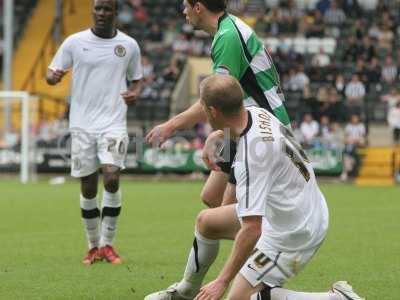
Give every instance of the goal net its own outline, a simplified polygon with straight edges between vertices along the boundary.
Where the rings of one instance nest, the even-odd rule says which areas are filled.
[[[38,121],[34,119],[37,115],[37,103],[36,98],[30,96],[27,92],[13,91],[0,91],[0,174],[16,173],[19,172],[21,182],[26,183],[31,180],[35,172],[35,126]]]

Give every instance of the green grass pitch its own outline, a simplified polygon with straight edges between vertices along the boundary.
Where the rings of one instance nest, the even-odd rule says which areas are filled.
[[[22,186],[15,181],[1,179],[0,187],[0,300],[72,299],[77,300],[141,299],[149,293],[166,287],[180,278],[184,268],[187,254],[192,242],[195,216],[202,207],[199,198],[202,182],[164,182],[138,181],[126,178],[123,182],[123,208],[116,242],[116,246],[125,262],[119,266],[113,266],[103,262],[87,267],[80,264],[86,248],[80,217],[77,182],[69,182],[65,185],[51,186],[44,182]],[[297,290],[326,291],[334,281],[345,279],[351,282],[359,293],[370,300],[400,300],[400,200],[398,188],[357,188],[352,185],[321,185],[330,206],[330,229],[327,240],[312,262],[294,279],[287,286]],[[231,242],[224,242],[220,254],[207,279],[213,279],[220,269],[230,250]]]

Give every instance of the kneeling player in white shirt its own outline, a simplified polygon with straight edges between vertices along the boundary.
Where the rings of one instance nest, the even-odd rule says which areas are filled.
[[[72,91],[69,124],[72,139],[71,152],[71,176],[81,178],[81,189],[80,204],[83,222],[85,228],[89,246],[89,251],[82,263],[89,265],[99,259],[104,259],[113,264],[118,264],[122,262],[112,245],[115,234],[117,221],[121,208],[121,193],[119,187],[120,170],[124,168],[124,162],[128,145],[128,140],[126,120],[127,105],[135,102],[140,92],[140,81],[142,77],[142,71],[139,46],[135,40],[116,29],[116,20],[118,9],[116,0],[95,0],[93,6],[94,26],[89,29],[69,36],[60,47],[49,67],[46,78],[49,85],[54,85],[60,82],[68,70],[72,68]],[[101,214],[98,207],[97,198],[98,171],[100,167],[104,177],[104,190]],[[131,82],[128,88],[127,81]]]
[[[328,229],[328,209],[324,197],[319,188],[312,168],[305,154],[293,137],[291,131],[284,127],[274,116],[264,109],[255,107],[245,109],[242,102],[243,93],[239,83],[233,77],[221,75],[213,75],[203,81],[200,88],[201,102],[210,123],[214,129],[229,129],[232,138],[236,139],[238,144],[237,152],[233,166],[236,183],[236,204],[205,210],[198,215],[196,226],[196,244],[193,255],[193,270],[199,272],[209,267],[216,255],[215,245],[219,239],[230,239],[235,240],[231,255],[217,279],[202,288],[194,300],[217,300],[222,298],[229,285],[233,281],[228,297],[229,300],[267,299],[278,300],[357,300],[361,299],[345,281],[334,283],[331,291],[323,293],[308,293],[291,291],[281,287],[284,283],[304,268],[322,244]],[[194,299],[177,293],[170,293],[171,299]],[[189,275],[186,280],[190,281]]]

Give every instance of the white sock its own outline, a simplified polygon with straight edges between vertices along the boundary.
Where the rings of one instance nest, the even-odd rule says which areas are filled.
[[[82,219],[85,230],[88,243],[89,249],[99,246],[99,241],[100,239],[99,232],[100,212],[97,205],[97,199],[96,197],[92,199],[88,199],[80,195],[80,203]]]
[[[101,235],[100,246],[102,247],[106,245],[112,245],[116,232],[117,220],[121,210],[121,194],[120,190],[115,193],[110,193],[104,190],[103,195],[102,212],[101,231]]]
[[[338,295],[332,292],[318,293],[310,293],[291,291],[286,289],[280,288],[275,288],[271,290],[271,300],[342,300],[341,296]]]
[[[219,248],[219,240],[212,240],[205,238],[195,230],[195,238],[188,259],[183,279],[178,285],[177,289],[180,294],[185,297],[194,297],[198,292],[202,284],[204,278],[209,268],[215,260],[218,254]]]

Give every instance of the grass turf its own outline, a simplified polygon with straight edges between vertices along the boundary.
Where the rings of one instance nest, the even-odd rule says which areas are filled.
[[[1,180],[0,185],[0,300],[79,299],[141,299],[149,293],[163,288],[180,279],[192,241],[195,216],[202,207],[198,199],[202,184],[198,182],[147,182],[124,179],[123,184],[123,208],[120,220],[116,246],[125,263],[119,267],[100,262],[87,268],[81,264],[86,245],[82,228],[78,203],[78,184],[74,182],[52,187],[45,182],[23,186],[11,180]],[[385,300],[400,300],[400,288],[398,282],[400,275],[400,224],[399,219],[400,205],[398,188],[361,188],[345,185],[321,185],[330,206],[330,231],[324,245],[308,266],[286,286],[297,290],[326,291],[334,281],[345,279],[350,281],[359,293],[368,299]],[[230,250],[231,242],[224,242],[218,259],[210,272],[208,279],[213,279],[220,269]]]

